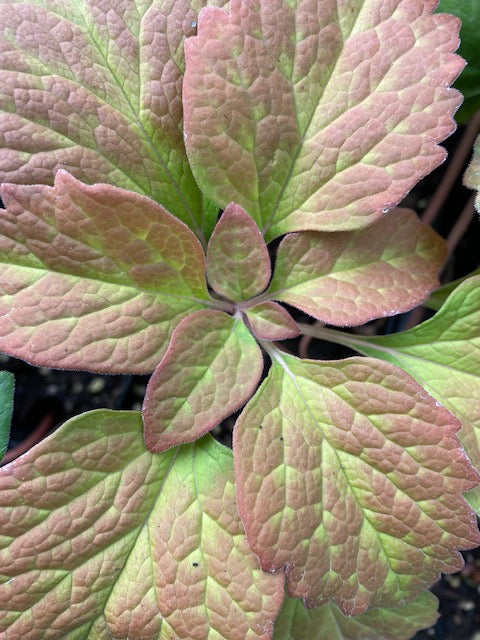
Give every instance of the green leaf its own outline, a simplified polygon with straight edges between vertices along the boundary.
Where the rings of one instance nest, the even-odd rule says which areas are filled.
[[[7,449],[10,433],[10,429],[13,407],[14,385],[14,377],[11,373],[4,371],[0,371],[0,461],[1,461]]]
[[[353,617],[345,616],[333,602],[316,609],[306,609],[302,602],[287,597],[275,625],[274,640],[409,640],[417,631],[433,625],[438,617],[437,611],[438,601],[430,592],[424,592],[413,601],[404,606],[369,610],[363,614]]]
[[[437,276],[446,254],[444,241],[430,228],[420,223],[412,211],[400,209],[387,215],[365,230],[332,234],[309,232],[287,235],[279,246],[273,278],[266,295],[297,307],[306,313],[327,323],[339,326],[359,325],[382,316],[395,315],[419,305],[438,283]]]
[[[396,334],[366,338],[357,336],[330,334],[330,339],[344,343],[361,353],[383,359],[400,367],[412,376],[435,398],[460,420],[462,426],[459,437],[475,467],[480,470],[480,276],[475,276],[465,281],[454,290],[442,307],[433,318],[407,331]]]
[[[451,53],[458,47],[458,19],[444,15],[432,15],[434,3],[397,0],[386,4],[377,0],[292,2],[285,0],[231,0],[229,13],[214,7],[206,7],[199,16],[198,35],[185,42],[186,64],[184,87],[184,110],[187,153],[195,176],[205,193],[223,207],[235,201],[251,215],[268,241],[287,232],[302,230],[335,231],[363,228],[381,216],[384,209],[394,207],[413,186],[445,159],[445,151],[436,145],[455,129],[452,117],[462,98],[459,93],[448,88],[462,69],[465,61]]]
[[[207,255],[207,274],[210,285],[219,294],[231,300],[242,301],[261,293],[268,285],[271,275],[271,267],[268,249],[258,227],[249,215],[239,206],[232,203],[227,206],[209,241]]]
[[[464,563],[457,549],[472,548],[480,542],[476,519],[461,494],[478,484],[478,474],[473,470],[457,438],[457,420],[402,370],[376,359],[354,358],[331,362],[303,361],[271,349],[273,363],[269,374],[236,423],[233,441],[239,512],[252,550],[258,555],[264,571],[285,569],[289,596],[303,598],[309,607],[319,606],[334,598],[345,615],[361,614],[369,607],[390,607],[407,603],[437,579],[439,573],[457,571]]]
[[[429,298],[423,302],[423,306],[436,311],[439,310],[451,293],[463,282],[469,278],[480,274],[480,267],[474,271],[460,278],[446,284],[433,291]]]
[[[217,208],[203,198],[193,178],[184,148],[181,98],[184,64],[183,44],[184,38],[195,34],[197,14],[207,0],[153,0],[148,2],[87,0],[80,2],[53,0],[1,0],[0,55],[0,82],[2,89],[0,100],[0,182],[52,184],[56,170],[62,167],[86,183],[105,182],[151,196],[192,228],[201,237],[208,236],[215,223]],[[225,5],[225,0],[213,0],[213,4]]]
[[[0,631],[3,640],[94,640],[112,638],[119,640],[268,640],[283,597],[283,580],[263,573],[249,548],[236,510],[232,453],[209,437],[159,455],[148,452],[143,443],[141,414],[100,410],[77,416],[23,456],[0,470]]]
[[[478,136],[474,145],[474,150],[473,157],[464,175],[464,183],[468,188],[476,190],[478,192],[476,197],[475,204],[477,211],[480,211],[480,136]]]
[[[277,303],[269,301],[267,302],[258,304],[245,310],[245,314],[251,329],[253,333],[257,338],[265,340],[282,340],[294,338],[298,336],[300,331],[296,323],[286,309]]]
[[[197,309],[204,307],[209,300],[205,279],[205,258],[199,242],[189,228],[149,198],[108,185],[86,186],[64,172],[58,172],[54,187],[41,186],[3,185],[0,192],[7,208],[0,217],[0,295],[0,349],[36,365],[86,369],[111,373],[147,373],[154,369],[166,349],[170,333],[179,320]]]
[[[467,60],[467,65],[457,80],[454,85],[464,96],[464,101],[456,115],[456,120],[461,123],[466,123],[480,108],[480,35],[478,27],[480,20],[480,6],[477,0],[440,0],[437,11],[453,14],[460,18],[462,22],[460,33],[460,45],[457,53]]]
[[[250,397],[255,390],[263,370],[263,358],[257,343],[239,317],[233,317],[219,311],[205,310],[192,314],[178,325],[172,335],[168,350],[152,376],[147,387],[143,410],[145,429],[145,441],[149,450],[158,452],[179,444],[195,440],[242,406]]]

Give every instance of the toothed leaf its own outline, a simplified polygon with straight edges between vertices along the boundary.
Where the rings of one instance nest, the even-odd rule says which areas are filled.
[[[235,201],[253,217],[268,241],[287,232],[301,230],[335,231],[362,228],[381,216],[382,208],[395,206],[417,181],[445,160],[445,151],[436,145],[454,130],[452,116],[461,101],[460,93],[448,88],[463,68],[464,61],[452,53],[458,46],[459,19],[443,14],[431,14],[437,2],[359,0],[355,2],[264,0],[232,0],[229,13],[214,7],[207,7],[199,14],[198,35],[187,40],[184,91],[186,146],[194,174],[205,193],[222,206]]]
[[[315,609],[306,609],[301,601],[293,599],[287,597],[280,614],[276,622],[273,640],[333,640],[409,640],[417,631],[433,625],[438,617],[437,611],[438,601],[430,592],[424,592],[412,602],[399,607],[372,609],[360,615],[352,617],[344,615],[334,603],[329,603]]]
[[[366,338],[347,336],[347,343],[359,352],[380,358],[401,367],[417,380],[427,391],[457,417],[462,425],[459,437],[475,467],[480,470],[480,276],[475,276],[465,281],[456,288],[433,318],[407,331],[396,334]]]
[[[378,317],[394,315],[412,308],[422,302],[438,284],[437,275],[446,255],[444,241],[427,226],[421,224],[414,213],[408,210],[397,210],[364,230],[332,234],[309,232],[288,235],[282,242],[278,250],[274,274],[268,293],[271,297],[295,306],[312,316],[327,323],[340,326],[360,325]]]
[[[231,203],[226,208],[210,239],[207,254],[207,272],[209,283],[217,293],[232,300],[239,301],[245,300],[262,292],[267,286],[270,280],[271,272],[270,258],[266,244],[257,226],[250,216],[238,205]]]
[[[257,305],[247,309],[245,313],[253,333],[258,339],[273,340],[282,340],[294,338],[298,336],[300,331],[296,323],[286,309],[277,303],[269,301]]]
[[[478,479],[456,437],[457,420],[421,388],[412,378],[393,365],[372,359],[356,358],[330,362],[304,361],[276,352],[270,374],[241,414],[234,431],[234,452],[239,510],[252,550],[257,554],[264,570],[279,570],[285,567],[289,596],[303,598],[309,607],[321,606],[333,598],[345,614],[356,615],[371,607],[389,607],[407,603],[437,579],[439,572],[456,572],[464,563],[457,549],[472,548],[480,542],[476,519],[460,493],[476,486]]]
[[[195,440],[242,406],[250,397],[256,388],[263,369],[263,359],[257,343],[241,320],[221,312],[207,310],[195,313],[180,323],[173,333],[168,350],[152,376],[147,387],[143,410],[145,429],[145,441],[150,451],[162,451],[178,444]]]
[[[99,410],[76,417],[23,456],[0,470],[0,629],[3,640],[92,640],[111,638],[126,640],[218,640],[267,640],[283,596],[283,583],[280,577],[263,574],[248,546],[236,511],[232,453],[209,437],[159,455],[148,452],[143,443],[140,413]]]
[[[0,217],[0,259],[2,266],[0,277],[0,349],[37,365],[85,369],[115,373],[146,373],[154,369],[166,348],[169,335],[180,319],[203,306],[202,301],[209,298],[205,281],[205,260],[200,244],[192,232],[163,208],[146,197],[107,185],[86,186],[64,172],[58,172],[54,187],[40,186],[2,185],[1,194],[7,208]]]
[[[11,373],[4,371],[0,371],[0,461],[1,461],[7,448],[10,434],[10,429],[13,405],[14,385],[14,378]]]
[[[52,184],[56,170],[63,168],[87,183],[105,182],[151,196],[195,230],[199,236],[209,234],[215,222],[216,208],[203,199],[191,173],[184,146],[181,98],[184,66],[183,40],[194,34],[198,10],[206,4],[206,0],[155,0],[148,2],[86,0],[80,3],[57,0],[1,0],[0,55],[0,82],[2,89],[0,100],[0,182]],[[214,0],[213,4],[225,5],[224,0]]]

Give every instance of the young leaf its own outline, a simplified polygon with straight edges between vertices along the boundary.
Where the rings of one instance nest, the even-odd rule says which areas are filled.
[[[286,309],[277,303],[270,301],[245,309],[245,313],[252,331],[257,338],[267,340],[282,340],[294,338],[298,336],[300,332],[296,323]]]
[[[7,448],[10,434],[10,429],[13,405],[14,385],[14,377],[11,373],[4,371],[0,371],[0,461],[1,461]]]
[[[151,196],[190,226],[201,236],[204,230],[207,236],[216,220],[211,205],[204,202],[192,176],[186,156],[183,140],[181,99],[184,63],[183,38],[194,34],[198,9],[206,4],[206,0],[156,0],[140,4],[132,0],[99,2],[91,0],[79,3],[54,0],[1,0],[0,63],[1,96],[0,103],[0,181],[20,183],[52,183],[56,170],[63,168],[87,183],[106,182]],[[214,0],[213,4],[224,5],[225,0]]]
[[[409,640],[417,631],[433,625],[438,617],[437,610],[438,600],[427,590],[413,601],[403,606],[369,610],[355,617],[345,616],[334,603],[328,603],[317,609],[306,609],[301,601],[287,597],[275,625],[273,640],[348,640]]]
[[[243,405],[255,391],[263,369],[262,354],[255,340],[239,317],[233,317],[219,311],[205,310],[191,315],[179,324],[173,333],[167,352],[150,379],[146,392],[143,410],[145,429],[145,441],[149,450],[159,452],[179,444],[197,439]]]
[[[252,549],[258,556],[264,571],[285,568],[289,595],[303,599],[310,608],[334,599],[346,615],[362,614],[368,607],[391,607],[408,602],[438,578],[439,572],[454,572],[464,565],[457,549],[471,548],[480,542],[475,518],[461,494],[479,481],[456,437],[457,423],[453,416],[436,402],[409,376],[394,366],[374,359],[354,358],[331,362],[304,361],[273,351],[274,361],[268,377],[243,411],[234,430],[234,452],[239,510]]]
[[[98,410],[74,418],[19,459],[0,469],[0,630],[3,640],[45,640],[114,638],[136,640],[199,640],[221,638],[228,640],[271,639],[273,623],[283,598],[283,579],[263,573],[248,546],[236,509],[232,453],[209,437],[159,455],[148,452],[143,443],[140,413]]]
[[[241,301],[252,297],[262,292],[268,284],[271,276],[271,269],[269,253],[264,240],[257,226],[250,216],[238,205],[231,203],[226,208],[209,241],[207,255],[207,274],[210,285],[219,294],[232,300]]]
[[[0,217],[0,260],[3,265],[0,277],[0,348],[33,364],[66,368],[81,368],[112,373],[122,372],[145,373],[153,370],[166,348],[169,335],[180,319],[202,306],[209,299],[205,279],[205,260],[199,241],[186,226],[149,198],[108,185],[86,186],[64,172],[58,172],[53,187],[42,186],[2,185],[1,194],[7,208]]]
[[[330,339],[335,339],[366,355],[377,357],[397,365],[409,373],[435,398],[460,420],[462,426],[459,437],[475,467],[480,470],[480,276],[475,276],[463,282],[450,296],[433,318],[407,331],[396,334],[366,338],[357,336],[330,334]],[[328,339],[327,332],[322,336]]]
[[[472,160],[465,173],[464,180],[464,184],[469,188],[476,190],[478,192],[476,197],[475,204],[477,211],[480,211],[480,136],[477,137],[474,147],[474,154]]]
[[[301,230],[335,231],[362,228],[381,216],[383,208],[395,206],[416,182],[442,162],[446,152],[436,145],[454,130],[453,114],[461,101],[460,93],[448,88],[463,68],[464,61],[452,53],[458,46],[459,19],[442,14],[431,15],[436,1],[394,0],[386,4],[377,0],[290,2],[283,0],[232,0],[230,12],[207,6],[199,15],[198,36],[186,40],[186,68],[184,86],[184,107],[187,152],[196,178],[207,195],[223,207],[232,201],[239,203],[255,220],[268,241],[287,232]]]
[[[386,216],[365,230],[332,234],[309,232],[288,235],[279,246],[273,278],[266,295],[295,306],[312,316],[327,323],[339,326],[359,325],[378,317],[397,314],[417,306],[438,285],[437,274],[446,255],[444,242],[432,229],[420,223],[412,211],[402,209]]]

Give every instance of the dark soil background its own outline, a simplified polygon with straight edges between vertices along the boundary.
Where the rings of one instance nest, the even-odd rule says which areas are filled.
[[[21,446],[22,441],[32,444],[69,418],[82,412],[97,408],[140,410],[148,377],[128,376],[106,376],[82,372],[60,371],[33,367],[19,360],[0,355],[0,369],[11,371],[15,376],[15,403],[10,448]],[[480,640],[480,550],[464,553],[465,567],[459,574],[443,577],[432,589],[440,601],[441,617],[435,626],[416,635],[414,640]],[[480,223],[478,216],[472,215],[464,225],[466,229],[455,249],[443,273],[444,281],[450,281],[467,274],[479,266],[479,239]],[[433,225],[443,237],[449,236],[472,193],[463,187],[458,179],[433,221]],[[445,163],[416,187],[402,203],[422,214],[443,180],[449,164]],[[309,357],[340,358],[350,354],[342,347],[318,342],[308,346]],[[374,324],[372,330],[389,333],[403,329],[412,322],[411,313]],[[230,446],[234,417],[230,417],[213,434],[226,445]],[[461,129],[445,143],[450,152],[455,152],[465,132]],[[291,341],[286,345],[289,350],[298,351],[299,342]]]

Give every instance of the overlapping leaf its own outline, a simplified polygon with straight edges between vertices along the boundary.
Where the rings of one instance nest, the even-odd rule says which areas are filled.
[[[14,378],[11,373],[4,371],[0,371],[0,461],[1,461],[7,448],[10,434],[10,428],[13,404],[14,382]]]
[[[438,577],[439,572],[453,572],[464,564],[457,549],[475,546],[480,540],[474,516],[461,494],[479,481],[456,437],[457,423],[453,416],[422,389],[413,379],[398,368],[378,360],[355,358],[332,362],[305,361],[273,351],[274,362],[268,377],[243,411],[234,430],[234,451],[239,509],[251,547],[258,556],[264,570],[286,570],[289,595],[304,599],[309,607],[319,606],[333,598],[345,614],[359,614],[369,608],[401,605],[416,596]]]
[[[473,159],[468,167],[464,177],[464,184],[468,187],[477,191],[477,195],[475,203],[478,212],[480,209],[480,135],[475,142]]]
[[[465,281],[450,295],[445,303],[433,318],[407,331],[396,334],[366,338],[346,334],[331,336],[364,354],[381,358],[401,367],[411,375],[434,397],[458,417],[462,425],[459,437],[474,465],[480,470],[480,276],[475,276]]]
[[[258,384],[263,368],[262,354],[255,340],[239,317],[233,317],[219,311],[205,310],[191,315],[180,323],[173,333],[167,352],[150,379],[146,393],[143,411],[145,427],[145,441],[150,451],[162,451],[178,444],[195,440],[242,406],[250,397]]]
[[[258,640],[271,638],[273,623],[284,594],[282,578],[264,574],[248,547],[236,509],[231,452],[208,436],[200,441],[159,455],[148,452],[143,444],[141,415],[134,412],[114,412],[101,410],[76,417],[21,458],[0,470],[0,632],[3,640],[46,640],[115,638],[119,640],[219,640]]]
[[[445,246],[443,240],[428,227],[420,223],[414,213],[408,210],[398,210],[380,220],[365,230],[332,234],[309,232],[288,235],[282,242],[278,250],[273,279],[267,292],[272,298],[286,302],[327,323],[342,326],[358,325],[379,317],[397,314],[416,306],[426,298],[429,292],[437,286],[437,274],[445,257]]]
[[[480,267],[467,275],[457,279],[457,280],[444,284],[434,291],[422,305],[436,311],[445,303],[449,295],[464,281],[469,278],[480,274]]]
[[[206,194],[223,206],[235,200],[254,218],[268,240],[287,232],[299,230],[346,230],[364,227],[380,216],[383,209],[397,204],[406,192],[445,158],[445,151],[436,145],[454,129],[452,116],[460,101],[460,94],[448,87],[462,69],[465,63],[451,52],[457,48],[459,20],[444,14],[431,16],[435,3],[404,0],[343,2],[268,0],[232,0],[230,13],[208,6],[199,16],[198,36],[186,40],[186,67],[184,89],[186,148],[195,175]]]
[[[207,254],[207,271],[209,283],[217,293],[232,300],[241,301],[252,297],[262,292],[268,285],[271,275],[270,259],[267,247],[258,227],[249,215],[238,205],[232,203],[227,206],[220,219],[209,242]]]
[[[58,172],[54,187],[40,186],[3,185],[1,193],[7,208],[0,217],[0,259],[2,266],[0,277],[0,349],[38,365],[86,369],[108,372],[132,372],[145,373],[153,370],[164,352],[172,329],[189,312],[201,308],[209,297],[206,289],[204,256],[198,240],[186,226],[149,198],[108,185],[86,186],[64,172]]]
[[[317,609],[306,609],[302,602],[287,597],[280,614],[276,622],[273,640],[409,640],[419,630],[434,624],[438,616],[437,611],[437,599],[429,592],[424,592],[414,601],[402,606],[393,608],[373,609],[355,617],[345,616],[334,603],[328,603]]]
[[[0,37],[0,81],[2,88],[0,102],[0,181],[51,184],[57,168],[64,168],[87,183],[106,182],[151,196],[194,229],[200,235],[209,233],[215,222],[216,209],[204,201],[193,179],[184,149],[182,123],[183,40],[196,32],[196,15],[206,0],[157,0],[139,3],[132,0],[98,2],[94,0],[81,2],[54,0],[1,0],[0,5],[2,19]],[[210,4],[225,5],[225,0],[214,0]]]
[[[272,340],[283,340],[297,337],[300,332],[296,323],[286,309],[277,303],[269,301],[267,302],[258,304],[245,310],[245,314],[254,335],[259,339]]]

